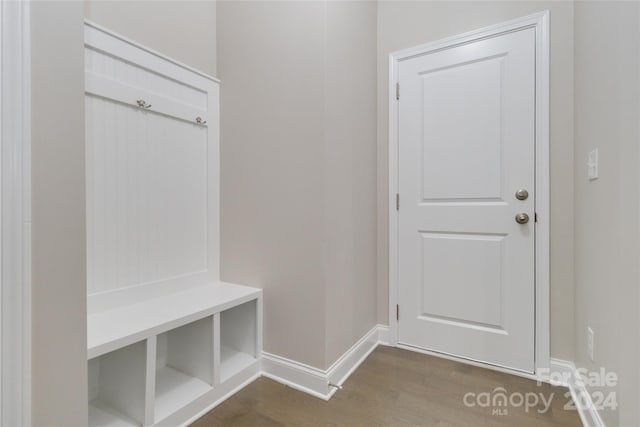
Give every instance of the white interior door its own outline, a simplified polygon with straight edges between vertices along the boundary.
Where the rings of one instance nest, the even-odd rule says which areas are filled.
[[[399,169],[398,180],[400,197],[398,254],[399,306],[398,343],[528,372],[534,372],[535,302],[535,212],[535,28],[528,28],[435,51],[400,61],[398,71],[401,93],[398,107]],[[518,190],[526,190],[529,196],[522,200],[515,197]],[[528,214],[529,222],[515,220],[518,214]]]

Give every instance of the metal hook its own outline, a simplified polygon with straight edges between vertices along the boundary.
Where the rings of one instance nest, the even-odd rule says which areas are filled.
[[[150,109],[152,105],[151,104],[147,104],[145,100],[142,100],[140,99],[136,101],[138,106],[138,107],[148,109],[149,107]]]
[[[204,120],[200,117],[196,117],[195,121],[197,121],[195,122],[200,125],[204,125],[208,122],[205,120]]]

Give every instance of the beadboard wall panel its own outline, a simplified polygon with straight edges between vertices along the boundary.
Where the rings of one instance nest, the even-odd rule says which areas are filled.
[[[143,50],[124,39],[118,39],[104,33],[100,28],[88,26],[86,30],[85,61],[86,165],[87,199],[87,289],[90,312],[107,308],[92,303],[92,296],[100,295],[100,304],[109,306],[107,294],[129,289],[172,286],[183,287],[218,279],[218,245],[219,225],[218,202],[219,172],[217,122],[218,83],[215,79],[199,74],[152,51]]]

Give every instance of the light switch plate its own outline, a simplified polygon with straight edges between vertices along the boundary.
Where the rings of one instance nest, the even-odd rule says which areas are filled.
[[[588,155],[588,160],[587,164],[588,172],[588,179],[593,180],[598,179],[599,175],[599,158],[598,149],[593,149],[595,150],[590,151]]]

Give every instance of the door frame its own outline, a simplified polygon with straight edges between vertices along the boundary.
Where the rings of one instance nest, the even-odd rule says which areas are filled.
[[[542,369],[548,369],[550,360],[549,287],[549,244],[550,238],[549,191],[549,10],[541,12],[418,46],[390,53],[389,60],[389,203],[389,308],[390,345],[417,351],[423,351],[416,348],[398,344],[398,322],[396,315],[399,288],[398,277],[399,220],[396,195],[399,191],[398,175],[399,171],[398,144],[398,106],[396,90],[400,62],[407,59],[483,39],[528,28],[536,28],[536,68],[535,95],[536,101],[535,146],[535,212],[537,216],[535,228],[535,370],[539,375]],[[512,373],[523,376],[529,376],[519,371],[497,367],[424,350],[423,352]]]
[[[0,202],[0,287],[1,291],[0,308],[2,315],[0,326],[0,368],[2,391],[0,398],[0,425],[31,425],[31,189],[30,185],[31,165],[30,147],[31,121],[31,88],[30,1],[0,1]]]

